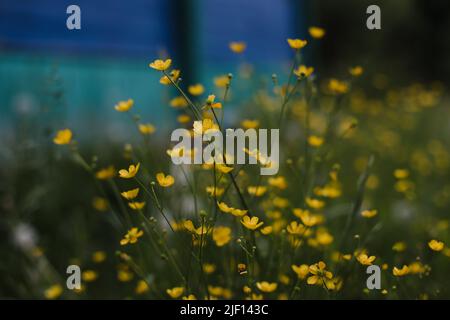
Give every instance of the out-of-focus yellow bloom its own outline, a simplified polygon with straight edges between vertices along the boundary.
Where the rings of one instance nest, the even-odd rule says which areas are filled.
[[[131,200],[137,197],[139,192],[139,188],[137,188],[127,191],[121,192],[122,197],[123,197],[128,200]]]
[[[180,297],[184,292],[184,287],[173,287],[175,288],[167,289],[166,292],[170,297],[175,299]]]
[[[330,244],[334,241],[334,237],[324,228],[319,228],[316,233],[316,238],[314,239],[319,245],[326,246]]]
[[[357,260],[363,265],[372,265],[372,262],[377,258],[374,256],[368,256],[368,255],[364,253],[357,255]]]
[[[404,266],[400,269],[399,269],[396,267],[393,268],[393,275],[396,276],[403,276],[408,274],[409,272],[409,267],[406,265],[402,265]]]
[[[232,171],[233,169],[234,168],[224,164],[216,164],[216,169],[220,172],[226,174]]]
[[[307,282],[308,284],[313,285],[323,285],[329,290],[334,290],[335,288],[335,283],[332,281],[333,275],[331,272],[326,270],[326,264],[322,261],[319,262],[309,267],[309,272],[313,275],[309,277],[308,276]]]
[[[191,117],[187,115],[183,114],[177,117],[177,121],[181,124],[189,123],[191,121]]]
[[[212,274],[216,269],[216,265],[208,263],[204,263],[202,267],[203,271],[207,274]]]
[[[191,95],[196,96],[198,96],[204,93],[204,86],[201,84],[194,84],[196,85],[192,85],[188,86],[188,91]]]
[[[170,66],[172,62],[172,60],[170,59],[163,60],[159,59],[156,59],[156,60],[150,63],[149,66],[150,67],[154,69],[159,71],[163,71],[167,70]]]
[[[414,274],[420,274],[426,272],[427,268],[427,266],[421,265],[423,264],[417,261],[412,263],[408,266],[409,270],[409,273]]]
[[[229,227],[219,226],[213,229],[212,237],[218,247],[221,247],[227,244],[231,239],[231,230]]]
[[[268,180],[268,184],[273,187],[279,188],[280,190],[284,190],[287,188],[287,184],[286,180],[284,176],[279,176],[275,177],[270,177]]]
[[[324,201],[317,199],[307,197],[305,200],[306,204],[311,208],[316,209],[320,209],[324,207],[325,203]]]
[[[122,178],[129,179],[135,177],[139,170],[140,164],[139,162],[137,165],[130,165],[128,170],[124,169],[119,170],[119,176]]]
[[[130,110],[133,106],[134,105],[134,101],[133,99],[129,99],[124,101],[119,101],[114,107],[116,111],[121,112],[126,112]]]
[[[194,296],[196,295],[190,294],[188,296],[184,296],[183,295],[182,300],[196,300],[198,299]]]
[[[173,185],[175,181],[174,177],[170,175],[165,175],[164,173],[160,172],[161,173],[157,173],[156,178],[158,182],[159,185],[163,187],[169,187]]]
[[[176,82],[178,79],[180,75],[180,70],[175,69],[170,72],[169,77],[164,75],[160,80],[160,83],[164,85],[169,85],[173,82],[177,83]]]
[[[357,77],[361,76],[364,70],[363,69],[361,66],[357,66],[349,68],[349,72],[351,76]]]
[[[320,39],[324,37],[326,32],[325,31],[324,29],[319,27],[313,26],[312,26],[308,28],[308,31],[311,37],[316,39]]]
[[[139,280],[135,288],[135,293],[138,295],[144,294],[144,293],[148,292],[150,288],[149,287],[147,283],[143,280]]]
[[[328,88],[332,93],[337,94],[342,94],[347,92],[348,90],[348,84],[344,82],[333,78],[332,80],[331,78],[328,84]]]
[[[184,228],[188,231],[192,233],[197,235],[201,235],[206,234],[208,230],[206,226],[205,225],[199,226],[201,227],[196,228],[191,220],[185,220],[183,223]]]
[[[103,212],[107,210],[109,206],[108,203],[107,199],[100,197],[94,197],[93,200],[92,204],[95,210],[96,209],[98,211]]]
[[[306,41],[308,40],[294,39],[287,39],[287,41],[290,47],[294,49],[298,50],[306,46],[308,42]]]
[[[57,284],[53,285],[44,291],[44,295],[46,299],[50,299],[51,300],[59,298],[63,292],[63,288],[61,285]]]
[[[394,170],[394,177],[398,179],[405,179],[409,177],[409,170],[405,169],[398,169]]]
[[[144,232],[135,227],[134,227],[132,228],[131,228],[120,242],[121,245],[132,244],[136,243],[138,240],[138,238],[142,236]]]
[[[188,106],[188,102],[186,100],[183,96],[179,96],[172,98],[169,103],[170,106],[174,108],[183,108]]]
[[[222,104],[219,102],[215,102],[215,95],[209,95],[206,102],[209,107],[216,109],[218,109],[222,108]]]
[[[305,264],[301,264],[303,265],[293,265],[291,266],[292,270],[296,273],[298,278],[303,279],[307,278],[306,277],[309,273],[309,266]]]
[[[245,120],[241,121],[241,126],[245,129],[254,129],[258,128],[260,124],[259,120],[255,120],[243,119]]]
[[[304,226],[296,221],[292,221],[287,227],[287,229],[286,229],[289,234],[296,235],[304,235],[305,230],[306,230],[305,226]]]
[[[72,138],[72,131],[69,129],[62,129],[64,130],[59,130],[56,134],[53,140],[54,143],[58,145],[65,145],[70,143]]]
[[[263,186],[249,186],[247,189],[247,190],[249,194],[254,196],[259,197],[265,194],[267,190],[267,187]]]
[[[250,217],[246,215],[241,220],[241,224],[245,227],[250,230],[255,230],[261,226],[265,222],[259,222],[259,218],[255,216],[254,216],[250,218]]]
[[[264,228],[260,229],[260,232],[264,235],[268,235],[272,233],[273,231],[273,227],[271,226],[265,226],[267,227],[262,227]]]
[[[429,241],[428,244],[429,248],[434,251],[442,251],[444,248],[444,242],[433,239],[434,240]]]
[[[248,211],[248,210],[233,208],[231,212],[231,214],[237,217],[241,217],[246,215]]]
[[[365,218],[371,218],[375,217],[378,213],[379,212],[375,209],[371,210],[364,210],[361,212],[361,216]]]
[[[224,193],[225,189],[223,188],[211,186],[207,186],[206,189],[206,191],[210,196],[215,197],[219,197]]]
[[[289,204],[289,200],[285,198],[279,197],[274,197],[272,201],[273,205],[278,208],[286,208]]]
[[[240,54],[240,53],[244,52],[247,46],[245,42],[239,41],[241,42],[231,42],[229,43],[229,47],[232,52]]]
[[[207,118],[205,119],[202,120],[204,121],[194,121],[193,126],[193,130],[195,135],[200,135],[207,131],[208,130],[219,130],[219,129],[218,125],[214,123],[211,119]]]
[[[308,67],[304,65],[300,65],[295,71],[294,69],[294,74],[298,76],[299,77],[303,78],[303,77],[307,78],[308,77],[314,72],[314,68],[312,67]]]
[[[266,293],[270,293],[276,290],[278,285],[276,282],[271,283],[266,281],[260,281],[262,282],[257,282],[256,285],[259,290]]]
[[[106,257],[106,253],[103,251],[94,251],[92,255],[92,261],[95,263],[100,263],[104,261],[105,261]]]
[[[393,251],[402,252],[406,250],[406,246],[405,242],[401,241],[400,242],[396,242],[392,247],[392,249]]]
[[[139,128],[140,133],[144,135],[149,135],[155,132],[156,130],[156,129],[153,124],[148,123],[146,124],[139,124],[138,128]]]
[[[140,210],[144,207],[146,203],[144,202],[129,202],[128,205],[131,209],[136,210]]]
[[[231,213],[232,210],[234,210],[234,208],[228,206],[226,203],[222,202],[218,202],[217,204],[220,210],[225,213]]]
[[[216,87],[223,88],[229,85],[230,79],[228,75],[223,75],[214,78],[214,83]]]
[[[111,166],[106,167],[101,169],[96,172],[96,178],[101,180],[105,180],[110,179],[114,177],[116,173],[116,171],[115,167],[111,165]]]
[[[117,279],[121,282],[127,282],[131,281],[134,277],[134,274],[131,272],[126,268],[120,268],[117,272]]]
[[[98,277],[98,273],[93,270],[86,270],[82,272],[81,276],[83,281],[87,282],[91,282],[95,281]]]
[[[296,208],[294,208],[293,211],[294,215],[295,215],[300,218],[303,224],[308,227],[311,227],[317,224],[318,224],[319,220],[316,215],[312,215],[308,210],[304,210]]]
[[[314,136],[316,135],[312,135],[308,137],[308,143],[310,146],[317,147],[321,146],[324,142],[324,139],[322,137]]]

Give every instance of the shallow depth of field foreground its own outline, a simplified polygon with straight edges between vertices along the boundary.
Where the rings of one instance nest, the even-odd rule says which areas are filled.
[[[352,47],[342,54],[319,56],[321,46],[346,46],[341,39],[333,42],[333,30],[311,18],[300,31],[278,36],[274,45],[285,53],[287,58],[264,64],[251,60],[252,41],[236,33],[215,48],[228,62],[200,74],[186,67],[185,57],[174,49],[152,54],[116,83],[128,89],[118,95],[111,89],[110,103],[90,99],[96,91],[79,91],[91,108],[82,112],[69,97],[83,86],[74,75],[90,65],[68,67],[51,64],[47,69],[32,103],[21,95],[9,124],[3,128],[0,146],[0,298],[71,299],[450,299],[450,125],[448,82],[428,77],[417,77],[412,69],[390,70],[390,51],[364,56]],[[245,148],[246,159],[256,159],[255,164],[238,164],[228,152],[221,155],[226,163],[173,165],[172,157],[194,157],[198,149],[178,149],[170,139],[172,130],[186,127],[194,138],[207,130],[244,129],[279,129],[279,169],[277,175],[260,175],[261,167],[275,166],[257,149]],[[66,268],[72,264],[81,268],[81,287],[68,289]],[[372,265],[380,267],[380,289],[368,289],[366,269]],[[112,58],[106,62],[110,68],[118,67]],[[100,66],[98,87],[104,85]],[[3,65],[2,78],[7,79],[7,68]],[[97,76],[95,69],[85,81]],[[34,67],[24,77],[33,77]],[[142,72],[139,82],[132,76]],[[394,13],[386,11],[386,20]],[[361,22],[355,28],[366,28]]]

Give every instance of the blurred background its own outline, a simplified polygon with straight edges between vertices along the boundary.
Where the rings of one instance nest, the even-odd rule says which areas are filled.
[[[450,67],[448,32],[450,28],[448,2],[436,0],[427,1],[413,0],[380,1],[350,0],[339,1],[325,0],[310,1],[306,0],[164,0],[111,0],[106,4],[85,0],[75,2],[81,9],[82,30],[70,30],[66,29],[66,9],[74,1],[46,0],[3,0],[0,4],[0,94],[2,101],[0,107],[2,135],[7,134],[21,113],[35,111],[46,106],[49,95],[61,95],[58,108],[50,112],[61,120],[70,119],[70,126],[81,125],[85,128],[96,128],[99,122],[114,124],[117,114],[109,111],[116,101],[132,97],[141,108],[143,115],[152,115],[152,121],[169,120],[171,112],[160,108],[163,91],[155,83],[159,74],[148,71],[148,62],[158,57],[170,56],[183,73],[183,85],[201,82],[207,89],[213,86],[212,76],[234,72],[240,63],[249,61],[257,72],[268,77],[273,73],[287,73],[288,60],[293,56],[286,43],[288,37],[306,37],[310,24],[326,28],[327,36],[307,52],[307,62],[315,66],[320,77],[345,73],[349,65],[362,64],[370,74],[386,74],[398,85],[415,81],[449,81]],[[382,11],[382,31],[369,31],[366,27],[366,7],[371,4],[378,4]],[[243,56],[236,56],[228,48],[229,41],[246,41],[248,48]],[[111,125],[102,129],[112,134],[116,128]],[[285,63],[285,69],[280,69],[280,61]]]

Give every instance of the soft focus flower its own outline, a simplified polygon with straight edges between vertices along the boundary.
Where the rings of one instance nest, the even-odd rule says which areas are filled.
[[[266,281],[260,281],[262,282],[257,282],[256,285],[259,290],[263,292],[268,293],[275,291],[277,288],[278,284],[274,282],[275,283],[270,283]]]
[[[394,170],[394,177],[398,179],[405,179],[409,177],[409,170],[405,169],[398,169]]]
[[[200,236],[201,235],[206,234],[208,230],[206,226],[204,225],[198,226],[200,227],[196,228],[191,220],[185,220],[183,223],[184,228],[188,231],[192,233]]]
[[[302,48],[306,46],[307,44],[307,40],[295,39],[287,39],[287,41],[290,47],[297,50]]]
[[[103,251],[94,251],[92,255],[92,261],[95,263],[100,263],[104,261],[105,261],[106,257],[106,253]]]
[[[175,288],[167,289],[166,292],[170,297],[175,299],[180,297],[184,292],[184,287],[173,287]]]
[[[306,204],[311,208],[316,209],[320,209],[324,207],[325,203],[324,201],[317,199],[307,197],[305,200]]]
[[[143,294],[149,291],[149,287],[147,283],[143,280],[139,280],[135,288],[135,292],[138,296],[139,295]]]
[[[109,206],[108,203],[107,199],[100,197],[94,197],[92,203],[93,207],[98,211],[102,212],[107,210]]]
[[[170,66],[172,62],[172,60],[170,59],[165,60],[157,59],[156,60],[149,64],[149,67],[159,71],[163,71],[167,70]]]
[[[169,175],[165,175],[164,173],[160,172],[161,173],[157,173],[156,178],[160,186],[165,187],[169,187],[173,185],[175,181],[173,176]]]
[[[196,300],[198,299],[194,296],[196,295],[190,294],[188,296],[184,296],[183,295],[182,300]]]
[[[69,129],[62,129],[64,130],[59,130],[53,140],[54,143],[58,145],[65,145],[70,143],[72,138],[72,131]]]
[[[374,210],[364,210],[361,212],[361,216],[365,218],[371,218],[376,216],[378,212],[376,209],[372,209]]]
[[[98,273],[93,270],[86,270],[82,272],[81,276],[83,281],[87,282],[91,282],[96,280],[98,277]]]
[[[169,85],[173,82],[177,83],[176,82],[178,79],[180,75],[180,70],[175,69],[170,72],[169,77],[165,75],[160,79],[160,83],[165,85]]]
[[[284,176],[279,176],[275,177],[270,177],[268,180],[268,184],[273,187],[280,188],[278,189],[283,190],[287,188],[287,184],[286,180]]]
[[[218,109],[222,108],[222,104],[219,102],[215,102],[215,95],[209,95],[206,102],[208,106],[212,107],[210,108]]]
[[[308,77],[314,72],[314,68],[312,67],[308,67],[304,65],[300,65],[295,71],[294,69],[294,74],[298,76],[299,77]]]
[[[241,122],[241,126],[245,129],[255,129],[259,127],[259,121],[257,120],[252,120],[246,119],[242,121]]]
[[[234,52],[235,53],[239,53],[237,54],[244,52],[246,48],[246,43],[244,42],[230,42],[229,46],[230,50]]]
[[[329,83],[328,84],[328,88],[332,93],[337,94],[342,94],[347,92],[348,90],[348,85],[344,82],[340,81],[336,79],[330,79]]]
[[[110,179],[114,177],[116,173],[116,171],[115,167],[111,165],[111,166],[106,167],[101,169],[96,172],[96,178],[100,180],[105,180]]]
[[[434,240],[429,241],[428,244],[429,248],[434,251],[442,251],[444,248],[444,243],[440,241],[436,240],[432,239]]]
[[[405,242],[401,241],[398,242],[397,242],[392,246],[392,250],[399,252],[403,252],[406,248],[406,246]]]
[[[351,75],[355,77],[359,77],[363,72],[363,68],[360,66],[357,66],[349,68],[349,72]]]
[[[303,265],[292,265],[291,267],[293,271],[297,274],[298,278],[303,279],[305,279],[308,274],[309,274],[309,266],[305,264],[301,264]]]
[[[50,299],[50,300],[59,298],[61,295],[63,291],[62,285],[57,284],[53,285],[44,291],[44,295],[46,299]]]
[[[152,124],[148,123],[146,124],[139,124],[139,126],[138,127],[140,132],[144,135],[149,135],[155,132],[156,129]]]
[[[258,228],[262,225],[263,225],[263,222],[259,222],[259,218],[255,216],[250,218],[249,216],[244,216],[241,220],[242,225],[248,229],[252,230],[256,230]]]
[[[125,101],[119,101],[114,107],[116,111],[121,112],[125,112],[130,110],[134,104],[134,100],[133,99],[129,99]]]
[[[406,265],[402,265],[404,266],[400,269],[399,269],[396,267],[393,268],[393,275],[396,276],[403,276],[408,274],[409,272],[409,267]]]
[[[260,229],[260,232],[264,235],[268,235],[272,233],[273,229],[273,227],[271,226],[265,226],[267,227],[262,227],[264,228]]]
[[[196,85],[192,85],[188,86],[188,91],[191,95],[196,96],[198,96],[204,93],[204,86],[201,84],[194,84]]]
[[[221,247],[227,244],[231,239],[231,230],[229,227],[217,226],[218,227],[214,227],[212,235],[212,237],[218,247]]]
[[[131,209],[136,210],[140,210],[144,207],[146,203],[144,202],[129,202],[128,205]]]
[[[363,265],[372,265],[372,262],[377,258],[374,256],[369,256],[366,254],[362,253],[357,256],[357,260]]]
[[[121,245],[132,244],[136,243],[138,240],[138,238],[142,236],[144,232],[135,227],[134,227],[132,228],[131,228],[120,242]]]
[[[318,147],[322,145],[324,141],[325,140],[321,137],[315,136],[316,135],[312,135],[308,137],[308,144],[314,147]]]
[[[121,194],[124,198],[128,200],[132,200],[132,199],[136,198],[139,192],[139,188],[137,188],[127,191],[121,192]]]
[[[309,27],[308,31],[312,38],[319,39],[321,39],[325,34],[325,30],[322,28],[314,26],[310,26],[312,27]]]
[[[139,162],[137,165],[130,165],[128,170],[124,169],[119,170],[119,176],[122,178],[129,179],[135,177],[139,170],[140,164]]]
[[[261,186],[249,186],[247,189],[247,190],[249,194],[254,196],[259,197],[263,195],[264,195],[267,190],[267,187]]]
[[[172,98],[169,103],[170,106],[174,108],[184,108],[188,106],[188,102],[186,100],[183,96],[179,96]]]

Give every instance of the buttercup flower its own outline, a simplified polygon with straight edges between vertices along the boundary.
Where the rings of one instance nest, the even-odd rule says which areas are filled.
[[[136,210],[140,210],[144,207],[146,203],[144,202],[129,202],[128,205],[131,209]]]
[[[247,189],[247,190],[250,195],[255,195],[253,196],[259,197],[265,194],[267,190],[267,187],[261,186],[249,186]]]
[[[170,100],[169,105],[174,108],[184,108],[188,106],[188,103],[185,98],[181,96],[177,96]]]
[[[257,282],[256,285],[259,290],[266,293],[270,293],[276,290],[278,285],[276,282],[272,283],[265,281],[260,281],[262,282]]]
[[[378,211],[374,209],[372,210],[365,210],[361,212],[361,216],[363,216],[365,218],[371,218],[377,215]]]
[[[139,192],[139,188],[137,188],[127,191],[121,192],[121,194],[124,198],[128,200],[132,200],[132,199],[136,198]]]
[[[139,162],[137,165],[130,165],[128,170],[124,169],[119,170],[119,175],[121,178],[130,179],[134,177],[135,177],[139,170],[140,164]]]
[[[160,172],[161,173],[157,173],[156,178],[160,186],[165,187],[169,187],[173,185],[175,181],[173,176],[169,175],[165,175],[164,173]]]
[[[409,267],[406,265],[402,265],[404,266],[400,269],[399,269],[396,267],[393,268],[393,275],[396,276],[403,276],[408,274],[409,272]]]
[[[281,190],[285,190],[287,188],[287,184],[286,180],[284,176],[279,176],[275,177],[270,177],[268,180],[268,184],[273,187],[275,187]]]
[[[357,260],[363,265],[372,265],[372,262],[377,258],[374,256],[367,256],[369,255],[362,253],[364,254],[360,254],[357,256]]]
[[[138,238],[142,236],[144,232],[135,227],[134,227],[132,228],[131,228],[120,242],[121,245],[132,244],[136,243],[138,240]]]
[[[70,143],[72,138],[72,131],[69,129],[62,129],[64,130],[59,130],[53,140],[54,143],[58,145],[65,145]]]
[[[432,239],[434,240],[429,241],[428,244],[429,248],[434,251],[442,251],[444,248],[444,243],[440,241],[436,240]]]
[[[332,93],[337,94],[342,94],[347,92],[348,90],[348,85],[344,82],[340,81],[336,79],[330,79],[329,83],[328,84],[328,88]]]
[[[290,47],[294,49],[298,50],[306,46],[307,44],[307,40],[295,39],[287,39],[287,41]]]
[[[83,281],[87,282],[91,282],[96,280],[98,277],[98,273],[96,271],[92,270],[86,270],[82,272],[81,276]]]
[[[297,274],[298,278],[303,279],[305,279],[308,274],[309,274],[309,266],[305,264],[301,264],[303,265],[292,265],[291,267],[293,271]]]
[[[149,67],[159,71],[163,71],[167,70],[170,66],[172,62],[172,60],[170,59],[164,60],[158,59],[149,64]]]
[[[204,93],[204,86],[201,84],[194,84],[196,85],[191,85],[188,87],[188,91],[191,95],[196,96],[198,96]]]
[[[231,239],[231,230],[229,227],[217,226],[218,227],[214,227],[212,235],[212,237],[218,247],[221,247],[228,243]]]
[[[320,137],[313,135],[312,135],[308,137],[308,144],[314,147],[318,147],[322,145],[324,141],[324,139]]]
[[[209,95],[206,102],[208,107],[209,105],[211,108],[218,109],[222,108],[222,104],[219,102],[215,102],[215,95]]]
[[[180,75],[180,70],[175,69],[170,72],[169,77],[164,75],[160,80],[160,83],[165,85],[169,85],[173,82],[177,83],[176,82],[178,79]]]
[[[112,165],[105,168],[103,168],[96,172],[96,178],[100,180],[105,180],[110,179],[114,177],[116,173],[116,169]]]
[[[148,123],[146,124],[139,124],[139,126],[138,127],[140,132],[144,135],[149,135],[155,132],[156,130],[156,129],[152,124]]]
[[[257,120],[252,120],[246,119],[242,121],[241,122],[241,126],[245,129],[255,129],[259,127],[259,121]]]
[[[295,71],[294,69],[294,74],[298,76],[299,77],[303,77],[307,78],[308,77],[314,72],[314,68],[312,67],[308,67],[304,65],[300,65]]]
[[[167,289],[166,292],[170,297],[175,299],[180,297],[184,292],[184,287],[175,287],[171,289]]]
[[[324,207],[325,203],[324,201],[308,197],[308,198],[305,199],[307,205],[311,208],[316,209],[320,209]]]
[[[252,230],[256,230],[258,228],[262,225],[263,225],[263,222],[259,222],[259,218],[255,216],[251,218],[248,216],[244,216],[241,221],[242,225],[248,229]]]
[[[272,233],[273,229],[273,227],[271,226],[265,226],[267,227],[262,227],[264,228],[260,229],[260,232],[264,235],[268,235]]]
[[[309,267],[309,272],[313,275],[309,277],[308,276],[307,282],[308,284],[313,285],[324,285],[326,289],[331,290],[335,289],[335,283],[332,281],[333,275],[331,272],[326,270],[326,264],[322,261],[319,262]]]
[[[351,68],[350,67],[349,72],[350,74],[355,77],[359,77],[363,72],[363,68],[360,66],[356,66]]]
[[[63,291],[63,289],[61,285],[57,284],[54,285],[45,290],[44,295],[46,299],[50,299],[51,300],[56,299],[60,297]]]
[[[314,26],[310,26],[312,27],[309,27],[308,31],[312,38],[319,39],[323,38],[325,34],[325,30],[322,28]]]
[[[246,48],[246,43],[244,42],[230,42],[229,47],[234,53],[239,53],[237,54],[244,52]]]
[[[116,111],[121,112],[125,112],[130,110],[134,104],[134,100],[133,99],[129,99],[125,101],[119,101],[114,107]]]
[[[135,288],[135,293],[139,295],[143,294],[149,291],[150,288],[149,287],[147,283],[143,280],[139,280]]]
[[[190,220],[185,220],[183,223],[184,228],[188,231],[199,236],[207,233],[208,229],[207,230],[207,226],[203,225],[198,227],[199,228],[195,228],[193,222]]]

